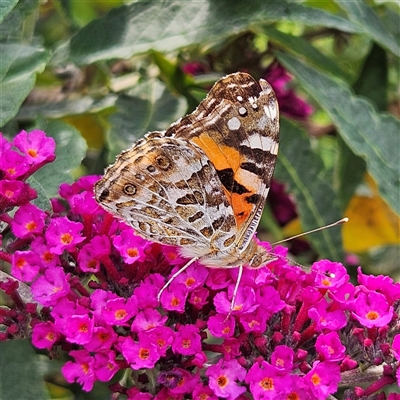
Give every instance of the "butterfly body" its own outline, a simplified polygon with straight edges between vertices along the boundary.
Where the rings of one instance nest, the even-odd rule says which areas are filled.
[[[114,164],[107,169],[103,178],[95,185],[96,200],[106,209],[132,226],[137,234],[149,240],[179,247],[182,255],[197,260],[209,267],[231,267],[247,265],[256,269],[273,258],[265,249],[257,244],[253,237],[259,222],[270,186],[278,151],[279,133],[279,112],[276,97],[270,85],[264,79],[257,82],[247,73],[236,73],[227,76],[218,81],[195,111],[174,123],[166,131],[150,133],[135,143],[132,148],[121,153]]]

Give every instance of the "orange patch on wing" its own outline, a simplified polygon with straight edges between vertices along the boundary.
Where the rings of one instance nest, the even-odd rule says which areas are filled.
[[[213,164],[217,170],[221,170],[229,168],[236,172],[239,168],[241,163],[241,156],[239,152],[235,148],[218,144],[209,134],[203,134],[198,137],[195,137],[191,139],[193,142],[201,148]]]
[[[259,180],[246,171],[242,170],[240,166],[242,162],[246,161],[237,149],[217,143],[209,134],[203,134],[198,137],[190,139],[201,148],[213,164],[216,169],[219,170],[230,168],[234,171],[234,179],[239,183],[245,186],[250,191],[243,194],[239,194],[230,192],[224,188],[225,194],[229,200],[235,216],[236,224],[238,228],[244,223],[245,223],[253,212],[254,206],[246,201],[245,198],[256,193],[259,185]]]
[[[251,193],[241,194],[243,195],[232,193],[230,199],[231,197],[231,206],[233,210],[236,222],[238,228],[247,221],[253,209],[253,205],[247,202],[245,199]]]

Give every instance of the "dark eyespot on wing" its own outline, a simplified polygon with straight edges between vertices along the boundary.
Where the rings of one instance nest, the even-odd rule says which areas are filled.
[[[136,186],[130,183],[128,183],[124,185],[123,190],[124,193],[129,196],[132,196],[136,194],[137,190]]]

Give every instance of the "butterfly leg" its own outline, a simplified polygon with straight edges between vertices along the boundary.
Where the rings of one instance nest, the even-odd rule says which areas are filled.
[[[183,272],[192,264],[199,259],[197,258],[199,257],[194,257],[185,264],[184,266],[171,276],[171,277],[158,293],[157,300],[160,301],[163,291],[170,285],[173,280]]]
[[[233,293],[229,312],[226,318],[227,320],[233,311],[234,311],[235,307],[236,298],[238,290],[241,280],[243,273],[243,265],[240,265],[238,268],[238,276],[235,285]]]

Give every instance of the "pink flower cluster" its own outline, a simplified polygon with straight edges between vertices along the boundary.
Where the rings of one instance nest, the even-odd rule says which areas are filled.
[[[51,138],[46,138],[44,131],[36,130],[29,134],[23,130],[10,142],[0,134],[0,155],[1,159],[0,168],[0,213],[2,214],[16,206],[25,204],[37,197],[36,192],[24,181],[45,164],[52,162],[55,158],[55,141]]]
[[[358,285],[352,284],[343,265],[326,260],[314,263],[309,273],[287,263],[285,247],[271,249],[268,243],[260,243],[278,256],[277,260],[258,270],[245,270],[237,296],[234,311],[229,315],[231,297],[237,277],[237,269],[209,269],[196,262],[178,276],[162,294],[159,302],[157,297],[166,280],[186,263],[176,248],[149,242],[135,235],[132,229],[105,212],[94,200],[93,185],[98,177],[84,177],[72,185],[62,184],[59,193],[61,198],[52,200],[52,212],[42,211],[30,202],[35,193],[24,180],[36,166],[54,158],[54,142],[39,131],[17,135],[12,144],[2,138],[2,155],[20,160],[13,169],[10,163],[2,164],[1,198],[4,241],[0,258],[10,264],[12,279],[0,283],[0,287],[14,300],[15,308],[0,314],[1,324],[6,327],[0,335],[1,340],[27,336],[32,327],[32,342],[36,347],[49,350],[53,355],[65,351],[70,358],[61,369],[67,381],[80,383],[85,391],[90,391],[96,381],[115,382],[118,371],[129,371],[130,382],[110,384],[112,392],[126,395],[129,400],[154,399],[247,399],[250,393],[254,399],[324,399],[336,392],[345,374],[361,374],[359,367],[382,366],[380,377],[368,388],[352,387],[347,392],[348,399],[359,399],[377,393],[383,398],[383,387],[400,381],[400,322],[399,317],[400,285],[383,276],[367,276],[358,271]],[[30,285],[34,302],[23,301],[18,291],[18,281]],[[24,191],[16,195],[18,184],[26,185]],[[36,154],[37,165],[25,154]],[[45,155],[53,142],[51,154]]]

